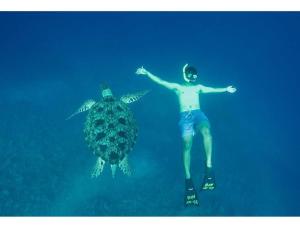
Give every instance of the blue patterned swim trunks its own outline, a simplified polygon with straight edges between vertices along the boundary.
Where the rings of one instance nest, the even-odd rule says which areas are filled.
[[[204,113],[199,109],[197,109],[195,110],[188,111],[182,112],[180,114],[180,120],[179,125],[181,129],[182,134],[182,138],[183,137],[190,135],[195,135],[195,127],[196,127],[205,123],[209,126],[210,126],[209,120],[208,119]]]

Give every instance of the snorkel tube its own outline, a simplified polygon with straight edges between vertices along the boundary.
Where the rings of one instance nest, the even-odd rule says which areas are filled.
[[[191,81],[187,78],[185,70],[187,66],[188,68],[188,64],[185,64],[183,68],[183,79],[187,82],[189,83]]]

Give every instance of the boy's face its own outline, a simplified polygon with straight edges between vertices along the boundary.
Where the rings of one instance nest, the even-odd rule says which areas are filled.
[[[196,81],[198,77],[198,76],[199,75],[190,73],[185,76],[190,80],[191,83],[197,82]]]

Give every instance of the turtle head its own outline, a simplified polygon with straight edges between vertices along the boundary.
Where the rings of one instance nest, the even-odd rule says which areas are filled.
[[[99,85],[101,86],[101,93],[103,98],[112,97],[113,97],[113,95],[111,89],[107,86],[109,85],[103,84]]]

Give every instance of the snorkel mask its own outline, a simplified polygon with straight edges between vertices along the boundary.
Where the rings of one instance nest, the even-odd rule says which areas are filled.
[[[183,78],[186,82],[191,83],[197,82],[196,81],[198,77],[197,72],[197,71],[194,67],[190,66],[187,65],[189,64],[185,64],[183,68]]]

